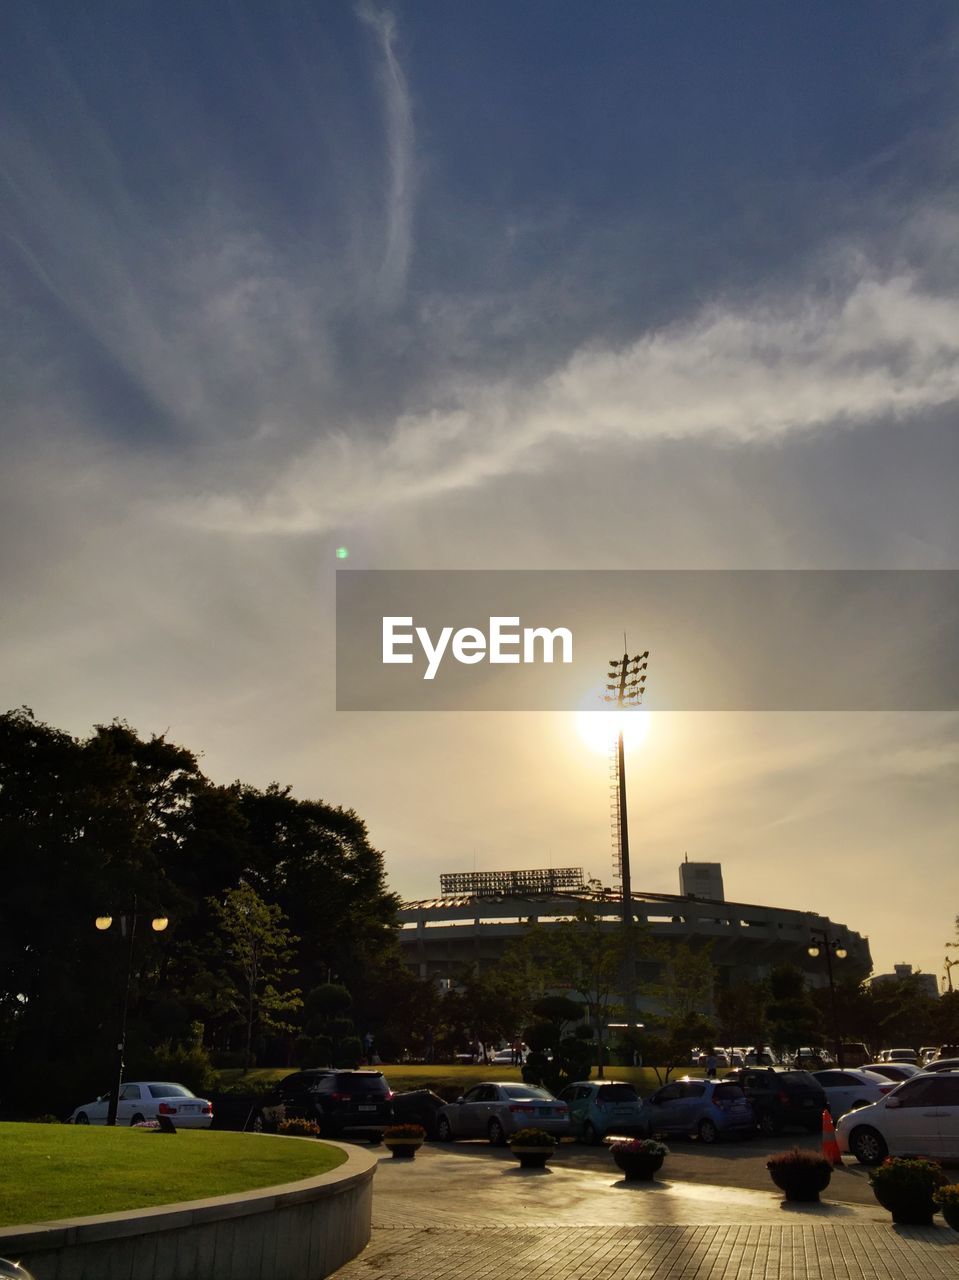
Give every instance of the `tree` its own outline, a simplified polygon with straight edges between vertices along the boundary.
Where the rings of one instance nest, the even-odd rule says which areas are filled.
[[[714,979],[711,947],[695,948],[688,943],[654,942],[649,940],[644,953],[659,962],[660,980],[647,985],[646,992],[659,1012],[644,1015],[647,1026],[638,1040],[645,1061],[653,1063],[660,1083],[667,1081],[675,1067],[687,1064],[692,1046],[714,1043],[717,1028],[702,1010],[711,1002]]]
[[[814,1046],[822,1036],[822,1017],[807,993],[804,974],[794,966],[785,965],[773,970],[769,982],[771,1001],[767,1008],[767,1018],[773,1045],[776,1049],[796,1051],[803,1046]]]
[[[511,950],[510,959],[538,986],[541,994],[564,989],[581,998],[599,1048],[601,1068],[605,1033],[615,1004],[614,993],[620,986],[625,952],[623,934],[620,928],[611,929],[589,908],[583,907],[571,918],[549,926],[533,925],[526,936]]]
[[[248,1069],[252,1062],[254,1031],[290,1031],[294,1027],[289,1016],[302,1006],[299,988],[282,989],[286,978],[294,971],[289,962],[298,939],[285,926],[285,918],[278,905],[265,902],[251,885],[242,880],[237,888],[228,890],[220,901],[212,899],[210,905],[216,924],[225,943],[224,963],[221,969],[221,1005],[233,1011],[243,1026],[244,1066]]]
[[[767,1011],[771,998],[768,983],[761,981],[737,981],[724,986],[717,987],[714,998],[719,1027],[718,1037],[721,1044],[761,1048],[765,1042],[768,1034],[766,1025]]]

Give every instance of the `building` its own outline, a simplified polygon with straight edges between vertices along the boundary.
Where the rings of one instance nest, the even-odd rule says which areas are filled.
[[[912,965],[904,963],[894,965],[894,973],[875,975],[871,980],[871,984],[877,984],[900,981],[915,978],[919,990],[925,995],[931,998],[938,998],[940,993],[937,979],[934,974],[925,973],[914,971]]]
[[[572,916],[582,906],[598,914],[611,931],[622,924],[620,894],[594,880],[586,880],[578,867],[544,871],[464,873],[441,877],[441,897],[403,904],[398,916],[400,945],[406,962],[416,973],[445,985],[455,984],[467,969],[495,964],[511,941],[520,937],[530,922],[548,927]],[[634,917],[655,938],[702,946],[710,944],[720,983],[757,980],[784,963],[802,968],[811,987],[828,985],[825,958],[808,956],[813,930],[824,931],[848,956],[833,961],[834,968],[848,964],[861,977],[872,968],[868,939],[844,925],[812,912],[728,901],[723,897],[721,864],[684,862],[680,867],[680,895],[633,892]],[[658,966],[640,959],[637,964],[637,985],[656,980]]]

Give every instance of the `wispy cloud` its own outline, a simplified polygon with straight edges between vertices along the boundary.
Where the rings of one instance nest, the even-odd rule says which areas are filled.
[[[382,57],[381,80],[386,129],[389,181],[386,203],[386,230],[384,251],[379,274],[381,300],[388,304],[397,301],[405,285],[412,249],[412,228],[414,201],[414,129],[411,99],[405,75],[396,52],[396,23],[393,15],[364,0],[356,8],[357,16],[373,30]]]
[[[737,442],[774,442],[792,434],[906,417],[959,399],[959,301],[934,295],[906,273],[885,278],[869,272],[841,293],[823,298],[814,294],[735,309],[712,304],[689,322],[648,334],[617,351],[585,346],[534,386],[506,380],[488,386],[475,383],[460,387],[455,407],[401,416],[386,439],[341,433],[326,437],[296,458],[254,499],[225,493],[181,506],[179,516],[207,526],[276,532],[322,531],[384,509],[479,485],[508,472],[539,472],[558,462],[564,444],[576,448],[614,440],[633,446],[664,440],[707,438]]]

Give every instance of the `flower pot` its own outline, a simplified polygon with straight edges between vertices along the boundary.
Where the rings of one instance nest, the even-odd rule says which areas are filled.
[[[384,1145],[392,1152],[393,1159],[413,1159],[417,1150],[424,1144],[421,1138],[400,1138],[386,1139]]]
[[[952,1200],[948,1200],[940,1205],[940,1209],[946,1222],[954,1231],[959,1232],[959,1204]]]
[[[874,1186],[873,1190],[877,1201],[890,1212],[894,1223],[904,1225],[931,1226],[937,1208],[930,1193],[925,1194],[893,1193],[882,1191]]]
[[[548,1159],[553,1153],[554,1147],[527,1147],[511,1146],[511,1153],[519,1159],[521,1168],[538,1169],[544,1168]]]
[[[774,1184],[783,1191],[785,1200],[796,1202],[818,1202],[820,1193],[829,1185],[832,1170],[828,1167],[801,1168],[803,1167],[767,1165]]]
[[[613,1150],[614,1161],[623,1172],[626,1181],[650,1181],[662,1166],[664,1161],[663,1155],[617,1151]]]

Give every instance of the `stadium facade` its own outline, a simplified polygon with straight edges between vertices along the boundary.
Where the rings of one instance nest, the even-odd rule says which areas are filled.
[[[585,880],[580,868],[452,874],[441,876],[442,895],[434,899],[404,903],[398,915],[400,945],[406,963],[420,976],[444,986],[456,985],[466,972],[494,965],[512,941],[523,936],[530,923],[549,928],[587,908],[611,930],[622,926],[620,893],[594,880]],[[680,866],[680,894],[632,893],[634,918],[655,939],[710,947],[719,985],[761,979],[779,965],[792,964],[803,970],[810,986],[826,986],[828,979],[823,956],[811,957],[807,950],[823,930],[848,956],[833,966],[847,965],[861,977],[872,969],[868,938],[820,914],[787,908],[727,901],[723,894],[722,870],[719,863],[685,863]],[[636,979],[639,987],[658,978],[658,964],[638,959]]]

